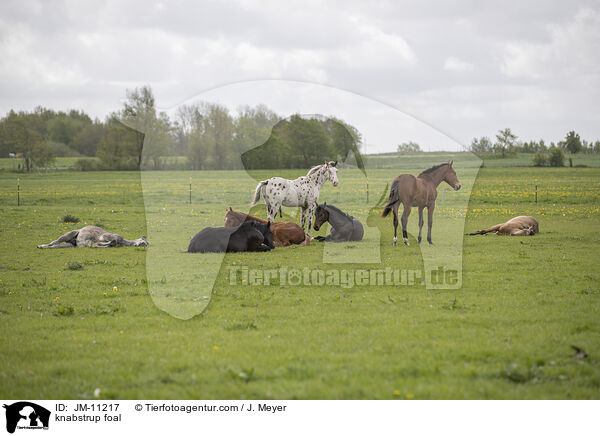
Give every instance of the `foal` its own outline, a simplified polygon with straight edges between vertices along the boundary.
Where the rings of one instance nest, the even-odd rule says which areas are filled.
[[[314,228],[317,232],[321,226],[326,222],[331,223],[331,230],[329,235],[325,237],[321,236],[317,236],[313,239],[320,241],[330,241],[334,242],[353,241],[358,241],[362,240],[364,234],[364,230],[362,225],[358,219],[345,213],[333,205],[329,205],[325,202],[324,204],[318,205],[315,214],[315,219]]]
[[[403,242],[408,246],[407,223],[412,207],[418,207],[419,217],[419,226],[418,243],[421,244],[421,234],[423,223],[423,210],[426,206],[428,210],[428,226],[427,241],[432,244],[431,236],[432,222],[437,194],[437,187],[443,180],[456,190],[460,189],[461,185],[452,166],[453,161],[433,166],[420,173],[417,177],[409,174],[402,174],[393,179],[387,204],[381,216],[386,217],[392,210],[394,214],[394,237],[393,242],[395,246],[397,242],[398,210],[400,201],[403,205],[402,223],[403,235]]]
[[[299,225],[291,222],[271,222],[270,224],[273,235],[273,239],[275,247],[282,247],[289,246],[293,244],[298,244],[303,245],[305,242],[305,233]],[[236,227],[246,221],[256,221],[264,224],[268,221],[239,211],[234,211],[231,207],[226,211],[224,227]]]

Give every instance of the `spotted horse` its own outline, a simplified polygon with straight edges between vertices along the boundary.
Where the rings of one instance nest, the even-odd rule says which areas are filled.
[[[307,238],[307,242],[310,241],[310,235],[313,217],[319,197],[320,190],[327,181],[330,181],[334,187],[338,187],[337,168],[337,161],[326,161],[325,163],[311,168],[307,174],[296,179],[292,180],[279,177],[275,177],[265,180],[259,182],[256,188],[254,198],[251,205],[255,205],[259,201],[261,193],[267,208],[268,221],[274,221],[275,217],[281,206],[296,207],[301,207],[302,211],[301,222],[302,229],[304,230],[306,222],[308,224],[306,232]]]

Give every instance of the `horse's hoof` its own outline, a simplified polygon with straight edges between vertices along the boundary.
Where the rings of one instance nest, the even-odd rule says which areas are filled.
[[[428,240],[429,245],[433,245],[433,242],[430,240]]]
[[[410,245],[407,238],[403,238],[403,241],[406,246],[409,246]]]
[[[393,246],[396,246],[397,244],[397,239],[395,236],[393,239]]]
[[[420,245],[422,241],[421,237],[418,237],[418,244]]]

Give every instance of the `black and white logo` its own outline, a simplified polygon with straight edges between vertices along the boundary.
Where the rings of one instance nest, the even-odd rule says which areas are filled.
[[[50,416],[51,412],[45,408],[34,403],[25,401],[21,401],[8,405],[2,405],[6,410],[6,430],[10,433],[14,433],[16,429],[48,429]]]

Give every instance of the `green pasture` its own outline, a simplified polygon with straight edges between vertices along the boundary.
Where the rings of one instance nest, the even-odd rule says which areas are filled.
[[[369,232],[364,242],[343,244],[340,249],[313,242],[310,246],[282,248],[263,254],[191,255],[184,252],[191,236],[204,227],[221,225],[227,206],[246,210],[257,179],[278,175],[293,178],[306,172],[300,170],[262,171],[249,175],[242,171],[208,172],[64,172],[20,174],[20,204],[17,208],[16,173],[0,172],[0,392],[3,398],[91,398],[98,387],[102,398],[219,398],[462,399],[583,399],[600,397],[600,272],[597,267],[600,224],[600,168],[504,168],[486,164],[475,177],[478,160],[467,154],[454,156],[458,177],[473,190],[453,192],[441,184],[433,229],[433,248],[416,245],[416,210],[410,215],[410,246],[392,246],[392,218],[380,219],[378,200],[395,174],[406,171],[414,173],[442,157],[434,154],[390,168],[370,168],[367,179],[356,169],[341,169],[338,189],[326,184],[320,198],[361,217]],[[373,270],[388,267],[411,271],[423,271],[426,256],[451,256],[452,250],[462,254],[462,286],[458,289],[428,289],[422,279],[399,285],[339,285],[249,284],[240,276],[230,282],[231,270],[278,270],[285,268],[331,271]],[[151,248],[37,250],[36,245],[49,242],[68,230],[95,223],[131,239],[148,234]],[[463,249],[454,246],[456,226],[465,219],[463,232],[487,227],[519,214],[532,214],[539,219],[541,232],[533,237],[458,237]],[[208,293],[200,286],[207,269],[216,274],[214,289]],[[364,263],[365,247],[378,247],[379,263]],[[572,358],[570,344],[582,347],[589,355],[587,359]],[[78,224],[60,222],[67,213],[81,218]],[[287,208],[288,219],[298,219],[295,210]],[[264,206],[252,210],[264,217]]]

